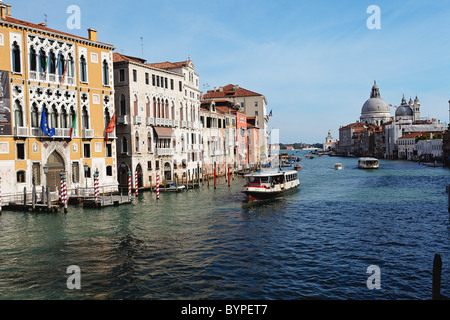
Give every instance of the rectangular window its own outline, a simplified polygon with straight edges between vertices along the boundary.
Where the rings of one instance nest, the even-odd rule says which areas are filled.
[[[84,159],[85,158],[91,158],[91,147],[90,143],[87,143],[83,144]]]
[[[147,163],[147,170],[150,171],[152,170],[152,163],[153,162],[149,161]]]
[[[119,82],[125,82],[125,69],[120,69],[119,72]]]
[[[172,79],[170,79],[170,82],[171,90],[174,90],[174,80]]]
[[[182,81],[179,81],[179,91],[182,92]]]
[[[152,85],[155,86],[156,86],[156,77],[153,73],[152,75]]]
[[[149,74],[147,73],[145,73],[145,82],[148,86],[149,84]]]
[[[17,156],[17,160],[25,160],[25,144],[23,143],[18,143],[16,144]]]
[[[105,147],[106,155],[106,157],[112,157],[112,145],[111,143],[107,143]]]
[[[72,182],[75,183],[79,183],[80,179],[79,178],[79,163],[77,162],[73,162],[72,165]]]
[[[137,70],[133,69],[133,81],[136,82],[137,82]]]
[[[168,88],[168,78],[163,79],[165,80],[165,88]]]
[[[159,87],[160,85],[160,76],[156,76],[156,86]]]
[[[106,166],[106,176],[112,176],[113,174],[112,166],[110,165],[108,166]]]

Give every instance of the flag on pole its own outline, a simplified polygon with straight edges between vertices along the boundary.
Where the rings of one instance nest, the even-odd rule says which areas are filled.
[[[65,76],[67,71],[68,65],[68,61],[66,61],[65,64],[65,68],[62,75],[61,82],[62,83],[64,83]]]
[[[272,109],[269,114],[269,117],[272,117]]]
[[[106,129],[105,130],[105,141],[109,140],[108,139],[108,133],[110,133],[114,131],[115,127],[115,113],[114,113],[109,123],[108,124]]]
[[[71,141],[74,137],[74,135],[76,128],[76,120],[77,116],[75,112],[74,121],[73,119],[72,127],[70,129],[70,139]]]
[[[50,54],[48,54],[47,59],[45,63],[45,68],[44,66],[45,70],[45,77],[47,74],[48,67],[50,60]]]
[[[52,128],[50,129],[47,122],[47,118],[46,114],[45,109],[44,107],[42,110],[41,118],[41,122],[40,127],[42,131],[46,134],[51,137],[55,135],[55,128]]]

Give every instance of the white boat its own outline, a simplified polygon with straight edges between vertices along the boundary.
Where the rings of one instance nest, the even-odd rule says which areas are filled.
[[[379,164],[378,159],[374,158],[359,158],[358,163],[358,168],[365,169],[377,169],[379,168]]]
[[[283,196],[291,192],[295,191],[300,184],[297,171],[294,170],[271,169],[273,170],[265,170],[245,175],[246,180],[246,184],[243,189],[242,192],[246,194],[249,201],[270,199]]]
[[[335,170],[342,170],[343,169],[343,165],[340,163],[336,163],[334,166]]]

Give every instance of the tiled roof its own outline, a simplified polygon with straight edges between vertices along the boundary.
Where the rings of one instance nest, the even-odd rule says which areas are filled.
[[[257,96],[262,96],[261,94],[248,90],[232,84],[229,84],[216,90],[210,90],[206,92],[203,96],[204,99],[223,98],[230,97],[236,97]]]
[[[415,133],[411,133],[403,136],[398,139],[414,138],[425,134],[429,134],[426,132],[413,132]]]
[[[140,58],[129,56],[127,56],[116,52],[114,53],[113,54],[113,62],[130,61],[132,62],[144,64],[146,60]]]
[[[29,22],[21,20],[6,16],[5,18],[1,19],[0,18],[0,23],[5,22],[13,24],[40,30],[56,34],[63,36],[74,38],[84,41],[88,41],[98,43],[98,44],[107,46],[114,47],[113,45],[91,40],[90,39],[78,36],[64,32],[56,30],[49,28],[43,24],[36,24]]]

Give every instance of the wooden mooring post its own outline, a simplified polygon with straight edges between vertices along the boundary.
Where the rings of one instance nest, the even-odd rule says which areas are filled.
[[[432,289],[432,299],[435,300],[450,300],[450,298],[441,294],[440,290],[441,288],[441,280],[442,264],[442,260],[440,256],[441,255],[435,254],[433,265]]]

